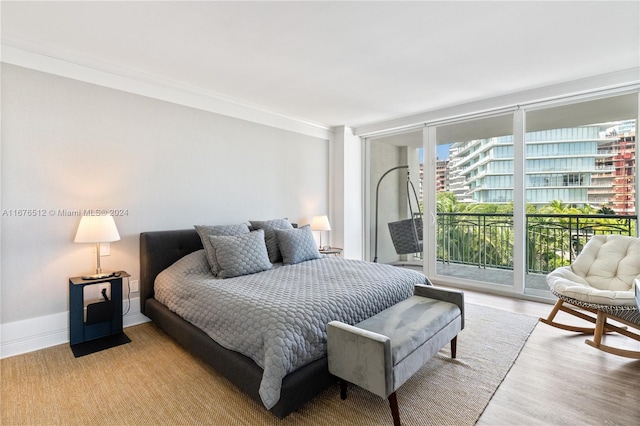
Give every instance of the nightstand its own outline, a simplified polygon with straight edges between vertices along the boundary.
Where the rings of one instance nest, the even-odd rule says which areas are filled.
[[[334,256],[341,256],[342,254],[343,249],[341,248],[333,247],[330,247],[319,250],[319,253],[322,254]]]
[[[131,276],[123,271],[119,271],[116,276],[93,280],[85,280],[80,277],[69,278],[69,311],[70,345],[75,358],[127,343],[131,341],[123,331],[122,306],[122,279]],[[84,289],[88,286],[103,285],[107,283],[110,287],[111,299],[87,303],[85,315]]]

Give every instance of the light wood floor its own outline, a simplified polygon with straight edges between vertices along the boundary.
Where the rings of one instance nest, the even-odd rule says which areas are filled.
[[[544,324],[538,323],[515,363],[479,420],[477,425],[640,425],[640,361],[609,354],[591,347],[584,343],[588,336],[567,332]],[[538,317],[547,317],[553,305],[484,294],[465,290],[465,301]],[[633,350],[640,350],[640,343],[619,335],[607,335],[604,342]],[[582,321],[561,312],[556,318],[568,323],[587,324]]]

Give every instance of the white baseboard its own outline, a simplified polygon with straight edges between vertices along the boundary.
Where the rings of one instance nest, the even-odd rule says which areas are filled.
[[[26,353],[69,342],[69,312],[55,314],[0,325],[0,358],[5,358]],[[127,327],[151,321],[140,312],[139,298],[131,298],[129,307],[129,301],[123,301],[123,313],[130,309],[123,318],[123,327]]]

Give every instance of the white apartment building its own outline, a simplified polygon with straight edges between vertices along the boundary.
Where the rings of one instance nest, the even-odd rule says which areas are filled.
[[[606,124],[528,132],[526,136],[526,202],[540,207],[554,200],[577,206],[590,205],[594,207],[607,206],[619,213],[633,212],[635,197],[633,193],[635,154],[635,130],[629,130],[630,122],[626,121],[620,124],[627,130],[623,132],[612,131],[611,123]],[[454,192],[460,201],[469,202],[503,204],[513,201],[514,159],[513,135],[502,136],[454,143],[451,147],[447,171],[449,178],[449,191]],[[618,193],[624,193],[624,203],[618,202]]]

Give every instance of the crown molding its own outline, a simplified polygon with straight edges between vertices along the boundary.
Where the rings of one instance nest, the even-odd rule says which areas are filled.
[[[60,76],[177,104],[248,121],[323,139],[330,139],[332,132],[330,127],[270,111],[262,107],[244,102],[180,82],[164,78],[148,73],[125,67],[96,58],[86,57],[79,58],[68,52],[48,46],[36,47],[29,43],[3,37],[1,47],[0,58],[2,62]]]

